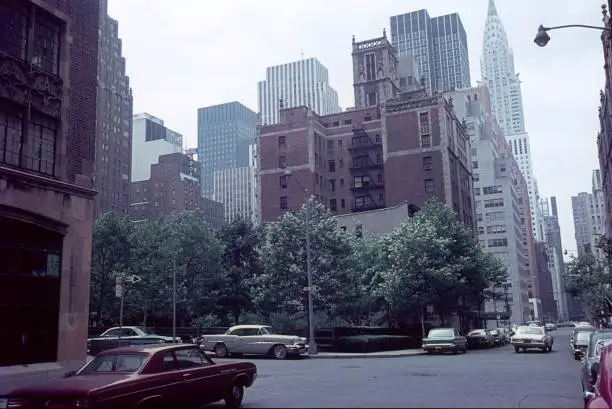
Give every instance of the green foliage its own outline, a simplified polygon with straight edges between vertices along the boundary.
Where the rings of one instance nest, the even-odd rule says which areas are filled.
[[[589,313],[593,316],[598,315],[600,311],[604,309],[604,295],[606,290],[606,286],[612,283],[609,270],[590,253],[586,253],[577,257],[572,257],[566,265],[565,273],[563,280],[567,291],[582,302]]]
[[[224,326],[246,323],[271,325],[283,331],[302,331],[307,327],[308,297],[308,263],[307,240],[310,246],[310,265],[315,326],[356,326],[388,324],[393,325],[422,316],[426,307],[433,306],[442,317],[465,309],[478,310],[485,299],[498,297],[507,280],[507,271],[500,262],[480,249],[472,232],[463,226],[452,209],[434,199],[391,233],[377,238],[341,230],[325,206],[311,199],[298,212],[284,214],[277,222],[255,227],[250,221],[238,219],[213,232],[198,213],[188,212],[133,224],[126,218],[110,214],[97,219],[94,232],[91,311],[111,324],[118,322],[119,300],[114,293],[116,274],[136,274],[143,280],[127,286],[124,308],[125,323],[149,325],[172,325],[173,276],[176,275],[177,325]]]

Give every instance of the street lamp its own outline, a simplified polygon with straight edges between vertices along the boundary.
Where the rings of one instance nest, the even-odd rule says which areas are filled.
[[[544,47],[548,44],[550,40],[550,36],[548,35],[548,31],[559,29],[570,28],[586,28],[607,31],[609,34],[612,30],[608,27],[602,27],[589,25],[577,24],[571,24],[569,25],[565,25],[549,27],[546,27],[542,25],[539,26],[537,33],[534,39],[534,43],[540,47]],[[601,5],[602,13],[604,16],[604,22],[607,14],[606,5]]]
[[[297,178],[295,180],[297,184],[307,196],[305,215],[306,252],[307,262],[307,271],[308,313],[309,341],[308,353],[314,355],[318,353],[315,337],[314,322],[314,317],[313,298],[312,293],[314,289],[313,285],[310,240],[310,195],[308,191]],[[288,177],[292,175],[291,171],[287,169],[284,170],[284,175]]]

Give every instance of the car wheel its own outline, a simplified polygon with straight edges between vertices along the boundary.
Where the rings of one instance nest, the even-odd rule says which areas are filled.
[[[226,407],[231,408],[237,408],[241,407],[244,396],[244,387],[241,383],[235,382],[232,386],[228,396],[224,399]]]
[[[516,346],[514,347],[515,353],[519,353],[520,352],[520,348]]]
[[[219,358],[223,358],[227,356],[228,354],[228,350],[224,343],[220,343],[215,346],[214,351],[215,355]]]
[[[279,359],[281,360],[286,358],[287,356],[287,351],[284,345],[275,345],[272,349],[272,354],[275,359]]]
[[[552,352],[553,350],[553,345],[551,345],[553,344],[549,345],[548,350],[548,352]]]

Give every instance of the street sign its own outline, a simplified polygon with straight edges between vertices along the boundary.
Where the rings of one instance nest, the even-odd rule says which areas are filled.
[[[303,290],[309,292],[309,291],[316,292],[320,290],[320,287],[318,286],[313,286],[311,287],[304,287]]]
[[[115,295],[117,298],[121,298],[122,296],[123,290],[123,286],[121,283],[117,283],[115,289]]]
[[[128,283],[134,284],[139,282],[142,280],[141,277],[140,277],[136,275],[133,275],[125,277],[124,281]]]

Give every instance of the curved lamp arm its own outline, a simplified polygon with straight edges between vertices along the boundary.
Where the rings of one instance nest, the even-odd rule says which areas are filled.
[[[588,25],[578,24],[571,24],[569,25],[565,25],[549,27],[545,27],[541,25],[538,30],[539,31],[548,31],[557,29],[570,28],[586,28],[606,31],[611,32],[612,32],[612,28],[608,27],[604,27]]]

